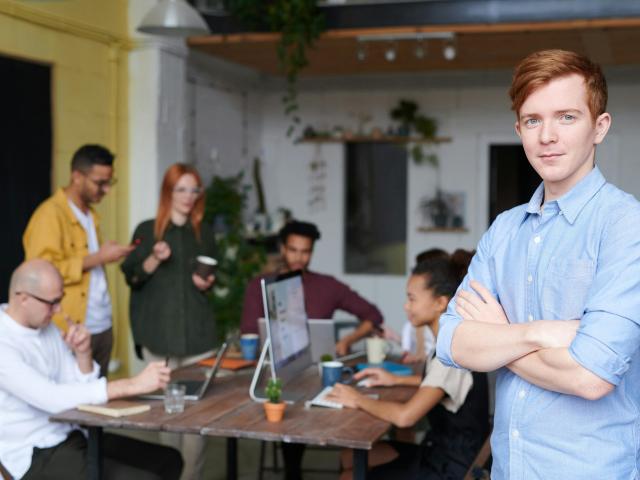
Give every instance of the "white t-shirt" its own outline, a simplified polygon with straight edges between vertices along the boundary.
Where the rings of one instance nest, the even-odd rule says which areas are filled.
[[[52,325],[39,329],[26,328],[5,313],[6,305],[0,305],[0,461],[14,478],[21,478],[30,467],[34,447],[49,448],[63,442],[74,427],[68,424],[49,422],[49,416],[85,403],[103,403],[107,401],[106,378],[99,377],[99,368],[95,361],[92,373],[84,374],[79,370],[76,360],[62,339],[60,331]]]
[[[428,360],[426,366],[426,373],[420,387],[434,387],[443,389],[446,394],[441,402],[444,407],[452,413],[456,413],[464,403],[466,397],[473,385],[473,377],[470,371],[444,366],[433,354]]]
[[[112,307],[107,285],[106,277],[103,266],[99,265],[90,270],[90,279],[87,303],[87,309],[85,315],[85,323],[87,328],[91,334],[99,334],[111,328],[112,324]],[[68,202],[75,216],[86,232],[88,249],[90,254],[96,253],[100,248],[92,215],[89,213],[86,214],[80,209],[70,200]]]
[[[406,321],[403,326],[401,337],[401,345],[403,350],[414,354],[417,352],[416,335],[416,329],[410,321]],[[424,338],[424,349],[426,358],[430,358],[436,350],[436,342],[432,330],[427,326],[423,326]]]

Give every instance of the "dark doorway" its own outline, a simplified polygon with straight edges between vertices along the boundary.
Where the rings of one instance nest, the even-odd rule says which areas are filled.
[[[347,143],[346,182],[345,273],[405,275],[406,270],[407,188],[407,154],[405,146],[375,141],[374,143]]]
[[[500,213],[518,205],[529,202],[530,198],[541,181],[540,177],[530,165],[521,144],[514,145],[490,145],[490,213],[489,224],[491,224]]]
[[[32,212],[51,192],[52,135],[51,116],[51,70],[48,66],[0,56],[0,104],[3,108],[3,112],[0,116],[0,128],[3,140],[0,144],[0,205],[6,206],[0,243],[0,301],[6,301],[10,274],[23,259],[22,235]]]

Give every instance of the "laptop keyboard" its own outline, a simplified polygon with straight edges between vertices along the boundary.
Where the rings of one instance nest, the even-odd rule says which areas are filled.
[[[324,397],[329,394],[333,387],[331,386],[327,386],[322,390],[312,399],[305,403],[309,406],[317,406],[338,409],[342,409],[343,405],[339,403],[327,400]]]

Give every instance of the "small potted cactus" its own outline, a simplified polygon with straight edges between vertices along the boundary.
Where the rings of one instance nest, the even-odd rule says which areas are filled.
[[[286,403],[281,400],[282,390],[282,381],[278,378],[270,378],[265,389],[265,394],[268,400],[268,401],[264,403],[265,414],[268,421],[273,422],[278,422],[282,420],[284,413]]]

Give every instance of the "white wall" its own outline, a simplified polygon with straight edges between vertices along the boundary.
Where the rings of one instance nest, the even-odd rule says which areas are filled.
[[[259,88],[260,76],[254,72],[192,51],[189,58],[188,75],[191,129],[188,148],[190,160],[194,163],[203,177],[204,182],[208,184],[214,175],[225,176],[234,175],[241,171],[245,171],[245,182],[251,182],[251,167],[253,159],[260,154],[261,103],[262,93]]]
[[[282,84],[278,81],[199,53],[190,52],[187,60],[185,86],[162,91],[184,96],[185,108],[172,115],[178,122],[182,115],[184,125],[174,124],[175,132],[166,131],[184,150],[185,159],[196,164],[207,183],[214,174],[225,176],[245,171],[245,183],[251,183],[251,162],[256,155],[262,159],[267,208],[270,212],[282,206],[291,209],[296,217],[318,223],[323,235],[314,254],[311,268],[337,276],[380,307],[388,323],[398,330],[405,318],[402,310],[405,278],[393,276],[345,275],[343,271],[344,180],[344,146],[340,144],[295,144],[285,134],[289,124],[281,104]],[[510,71],[429,75],[326,78],[302,81],[300,99],[303,124],[326,130],[337,124],[358,131],[357,114],[370,113],[374,118],[366,127],[390,125],[388,113],[401,97],[416,100],[425,114],[439,119],[439,135],[452,137],[453,142],[437,147],[441,165],[442,188],[447,191],[466,192],[466,219],[469,233],[418,233],[420,218],[417,208],[420,197],[434,193],[434,170],[409,162],[407,254],[407,265],[411,266],[416,253],[432,247],[473,249],[488,225],[488,146],[492,143],[519,143],[513,129],[513,118],[506,93],[510,78]],[[640,191],[636,179],[640,169],[633,153],[640,151],[640,137],[636,132],[640,113],[640,73],[634,68],[615,70],[610,78],[610,110],[615,118],[612,132],[597,154],[601,167],[610,180],[639,197]],[[156,70],[175,79],[184,74],[184,70],[169,67]],[[152,165],[159,175],[163,165],[160,159]],[[323,202],[312,202],[319,188]],[[323,167],[312,173],[311,163]],[[250,209],[256,203],[252,193]],[[163,80],[160,85],[174,85]],[[132,136],[132,144],[140,141]]]
[[[407,255],[407,266],[411,266],[416,253],[431,247],[473,249],[488,226],[488,145],[492,143],[519,143],[513,128],[514,119],[507,96],[508,75],[500,74],[489,76],[478,74],[464,78],[458,75],[449,81],[444,77],[424,81],[425,86],[416,86],[416,80],[403,82],[392,79],[377,78],[371,83],[348,80],[346,88],[337,81],[313,82],[299,95],[303,124],[326,130],[337,124],[357,131],[357,113],[371,113],[374,119],[365,127],[379,126],[385,129],[391,122],[387,114],[401,97],[416,100],[422,112],[437,119],[439,123],[439,135],[452,137],[452,142],[438,146],[443,191],[466,191],[466,220],[469,233],[422,233],[417,231],[420,221],[418,202],[423,195],[432,195],[435,189],[434,170],[427,166],[418,166],[409,160]],[[343,270],[344,240],[344,147],[340,144],[295,144],[284,136],[288,123],[282,112],[279,92],[266,93],[262,109],[262,133],[261,140],[265,164],[265,191],[270,211],[282,206],[292,209],[295,217],[318,223],[323,238],[317,244],[311,268],[337,276],[379,306],[391,326],[399,330],[405,318],[402,308],[405,278],[393,276],[345,275]],[[610,88],[610,109],[615,120],[610,138],[599,149],[598,156],[602,169],[611,181],[640,198],[640,188],[637,179],[640,168],[634,154],[640,150],[640,137],[637,130],[640,123],[640,82],[626,82],[611,83]],[[310,189],[315,182],[309,166],[315,161],[326,162],[325,207],[318,209],[309,205]]]

